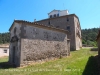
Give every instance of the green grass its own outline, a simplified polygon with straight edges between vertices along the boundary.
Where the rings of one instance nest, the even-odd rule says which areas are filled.
[[[3,62],[7,62],[8,61],[8,57],[3,57],[1,58],[0,59],[0,63]]]
[[[62,59],[51,60],[47,62],[40,64],[31,65],[23,68],[12,68],[4,69],[0,69],[0,75],[98,75],[96,74],[97,72],[97,66],[93,64],[96,64],[95,60],[93,56],[97,55],[97,51],[90,51],[90,49],[82,49],[78,51],[73,51],[69,54],[72,54],[68,57],[60,58]],[[0,58],[0,62],[4,62],[8,61],[7,57],[3,58]]]

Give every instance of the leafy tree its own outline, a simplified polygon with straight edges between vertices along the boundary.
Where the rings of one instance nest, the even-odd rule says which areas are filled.
[[[96,38],[98,34],[99,28],[93,28],[89,29],[82,29],[82,44],[91,45],[92,46],[96,46],[97,45]]]
[[[5,33],[0,33],[0,44],[9,43],[10,37],[10,36],[9,32]]]

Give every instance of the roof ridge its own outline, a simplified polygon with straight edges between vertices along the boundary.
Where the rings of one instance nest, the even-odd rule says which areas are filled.
[[[38,23],[36,22],[32,22],[24,20],[14,20],[13,24],[12,25],[9,30],[11,30],[11,29],[14,24],[14,22],[20,23],[23,22],[33,24],[35,26],[39,26],[49,28],[56,30],[59,30],[65,32],[69,32],[66,30],[62,29],[51,26],[46,26],[48,25]],[[32,26],[32,25],[31,24],[31,26]]]

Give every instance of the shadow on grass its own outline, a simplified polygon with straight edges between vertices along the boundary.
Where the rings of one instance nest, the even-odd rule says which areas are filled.
[[[98,51],[98,48],[91,48],[91,51]]]
[[[99,75],[99,69],[97,63],[97,62],[94,56],[90,56],[92,57],[89,57],[89,59],[85,67],[84,71],[82,75]]]
[[[0,69],[6,69],[13,68],[17,68],[13,65],[11,65],[7,62],[0,62]]]

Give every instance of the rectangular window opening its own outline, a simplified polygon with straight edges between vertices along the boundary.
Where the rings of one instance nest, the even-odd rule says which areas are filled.
[[[7,50],[5,48],[4,53],[7,53]]]
[[[54,14],[54,17],[56,17],[56,14]]]
[[[50,21],[48,23],[50,26]]]
[[[69,19],[67,17],[67,21],[69,21]]]
[[[66,30],[67,29],[69,32],[70,30],[70,26],[67,26]]]
[[[50,18],[52,18],[52,15],[50,15]]]
[[[57,17],[59,17],[59,14],[57,14]]]

